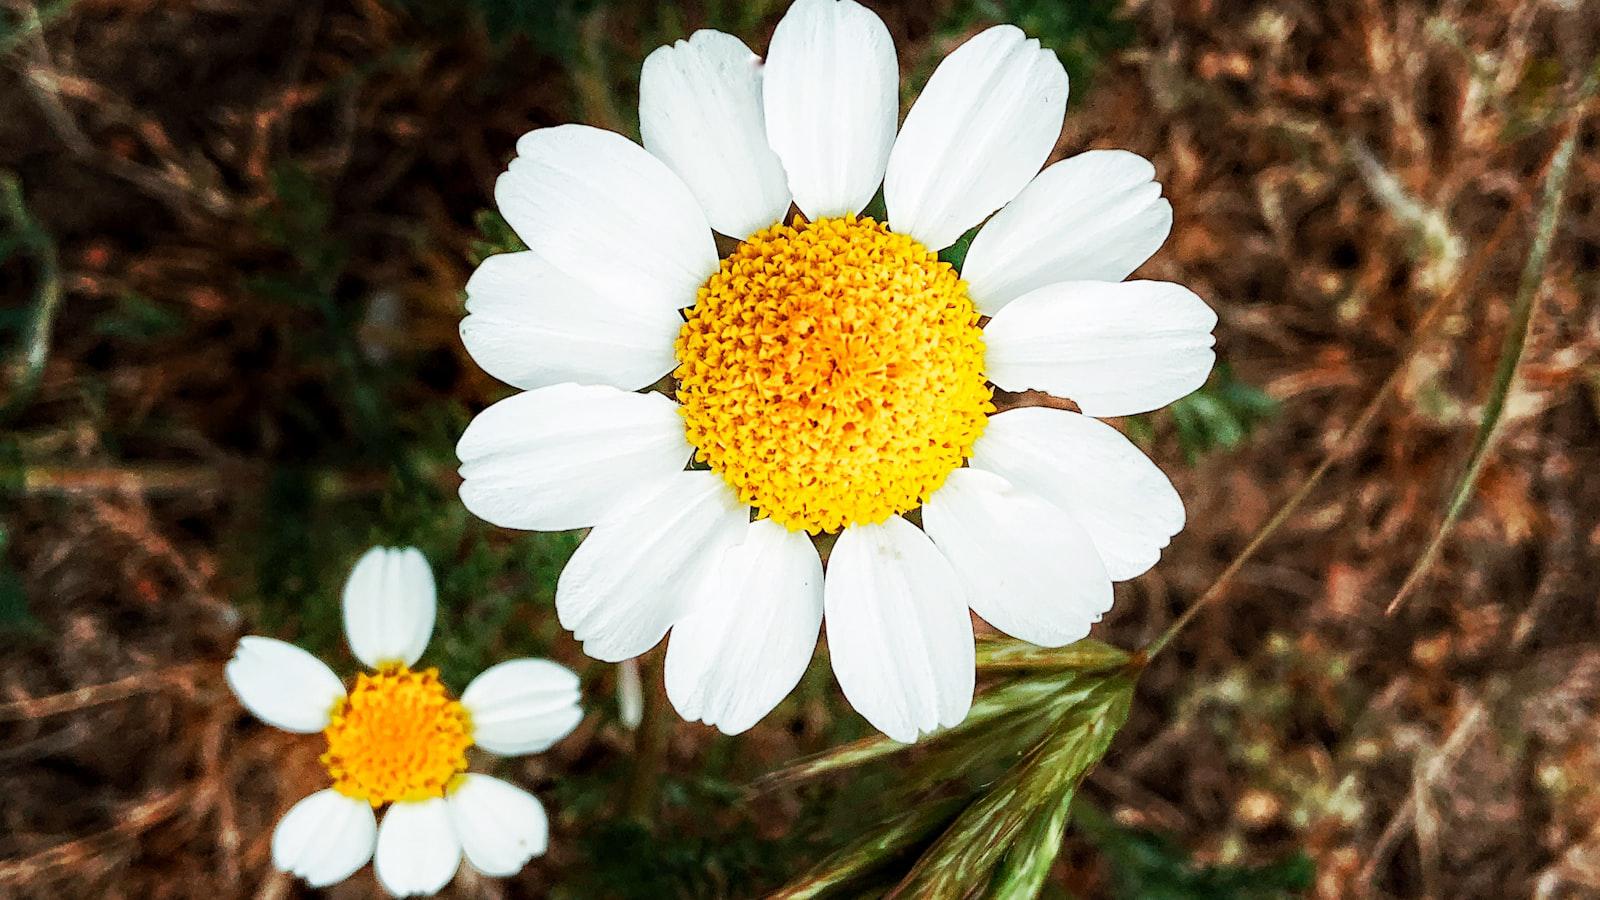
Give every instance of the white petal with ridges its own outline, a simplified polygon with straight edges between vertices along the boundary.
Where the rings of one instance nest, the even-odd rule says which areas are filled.
[[[304,879],[313,887],[324,887],[343,881],[364,865],[373,857],[377,821],[369,803],[343,795],[332,789],[325,789],[300,800],[280,820],[273,833],[271,847],[273,864],[279,869]]]
[[[762,63],[739,38],[713,30],[700,30],[686,40],[658,48],[645,59],[640,76],[640,128],[643,146],[677,173],[699,201],[711,226],[721,233],[741,239],[782,219],[791,201],[782,163],[767,143],[762,94]]]
[[[494,877],[506,877],[516,874],[534,857],[542,855],[547,849],[549,828],[547,815],[539,800],[527,792],[500,779],[478,774],[466,774],[448,797],[451,818],[468,862],[481,873]]]
[[[343,618],[347,639],[354,655],[371,669],[396,661],[410,667],[421,656],[429,641],[436,617],[436,586],[429,563],[416,548],[373,547],[359,559],[346,582],[342,597]]]
[[[295,733],[311,733],[323,730],[327,726],[333,706],[346,695],[338,676],[313,655],[295,645],[274,639],[256,636],[241,637],[234,655],[225,668],[225,680],[242,704],[259,719],[278,728]]]
[[[1064,281],[1121,281],[1151,257],[1167,238],[1172,226],[1172,205],[1163,197],[1151,162],[1124,150],[1090,150],[1047,167],[981,229],[968,250],[961,273],[980,312],[993,316],[1010,301],[1041,286]]]
[[[884,186],[890,228],[910,234],[935,251],[946,247],[1018,194],[1046,161],[1059,138],[1068,96],[1068,78],[1056,55],[1012,25],[998,25],[972,37],[941,62],[907,116],[888,162]]]
[[[691,192],[667,165],[621,135],[588,126],[564,125],[532,131],[517,141],[518,156],[496,182],[495,195],[500,211],[530,249],[561,271],[611,297],[630,297],[658,309],[674,310],[692,305],[698,287],[717,269],[718,259],[710,227]]]
[[[858,212],[871,200],[880,185],[894,140],[898,111],[898,64],[892,39],[879,16],[852,0],[796,0],[774,31],[768,53],[763,88],[768,143],[782,160],[796,205],[812,220]]]
[[[680,472],[632,495],[590,533],[560,575],[555,603],[561,624],[572,632],[590,656],[610,663],[635,656],[655,645],[672,625],[689,612],[705,572],[718,561],[723,550],[741,535],[749,513],[719,476],[709,471]]]
[[[478,517],[503,527],[539,530],[561,530],[596,525],[616,504],[638,490],[683,470],[691,453],[676,403],[659,394],[636,394],[609,387],[561,384],[513,396],[484,409],[468,426],[457,446],[463,481],[460,491],[463,504]]]
[[[384,816],[377,835],[374,869],[380,882],[391,895],[401,897],[436,894],[451,881],[460,865],[461,848],[447,801],[442,797],[423,801],[393,803]]]
[[[963,589],[947,561],[923,532],[896,515],[881,524],[849,527],[841,534],[831,553],[825,584],[825,623],[830,658],[841,689],[853,707],[878,729],[897,741],[912,742],[921,734],[962,722],[971,706],[975,673],[974,639]]]
[[[1169,282],[1141,281],[1122,282],[1069,282],[1045,286],[1018,298],[996,314],[984,330],[987,375],[999,387],[1014,391],[1036,389],[1073,400],[1084,414],[1097,417],[1133,415],[1157,409],[1201,387],[1215,362],[1213,330],[1217,314],[1189,289]]]
[[[1083,638],[1113,603],[1112,584],[1090,536],[1063,510],[1038,496],[1016,488],[999,475],[978,469],[965,468],[954,470],[922,508],[925,531],[948,560],[965,587],[969,604],[985,621],[1007,634],[1042,646],[1059,647]]]
[[[993,415],[973,450],[972,466],[997,473],[1019,488],[1038,495],[1069,513],[1089,533],[1112,581],[1128,580],[1148,570],[1184,523],[1183,502],[1164,473],[1122,434],[1103,422],[1077,413],[1042,407],[1024,407]]]
[[[565,274],[531,250],[496,255],[485,259],[467,282],[466,315],[459,330],[470,356],[489,374],[510,385],[529,390],[563,382],[609,385],[630,391],[650,385],[675,367],[673,343],[683,320],[674,305],[641,293],[603,293],[588,279]]]
[[[798,684],[814,652],[823,615],[823,570],[818,553],[805,532],[792,532],[768,519],[750,523],[740,543],[730,548],[705,583],[702,602],[671,630],[665,672],[668,696],[686,720],[701,720],[731,735],[745,731],[773,709]]]
[[[501,662],[479,674],[462,693],[460,702],[469,714],[475,743],[489,752],[509,756],[541,752],[570,733],[582,719],[579,678],[570,669],[548,660],[525,658]]]

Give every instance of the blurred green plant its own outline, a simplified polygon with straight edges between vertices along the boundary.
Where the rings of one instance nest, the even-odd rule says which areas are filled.
[[[1312,887],[1315,871],[1310,857],[1298,852],[1282,860],[1260,867],[1196,865],[1185,850],[1152,831],[1121,826],[1092,804],[1079,800],[1073,804],[1072,817],[1078,832],[1102,855],[1110,875],[1112,896],[1121,900],[1274,900],[1301,895]]]
[[[1257,426],[1277,414],[1278,402],[1257,387],[1237,378],[1227,364],[1220,362],[1202,387],[1157,412],[1128,418],[1125,422],[1127,433],[1137,443],[1148,447],[1156,442],[1157,429],[1163,421],[1170,421],[1188,461],[1192,464],[1205,454],[1218,450],[1230,450],[1240,445]]]
[[[1136,35],[1135,27],[1123,14],[1123,3],[1118,0],[970,0],[957,5],[947,16],[940,31],[954,36],[990,24],[1008,23],[1014,25],[1055,52],[1069,75],[1071,90],[1079,96],[1091,85],[1095,76],[1108,57],[1131,44]]]
[[[1088,639],[1061,650],[1042,649],[1011,641],[982,642],[978,662],[981,671],[1024,673],[978,696],[965,721],[918,744],[925,754],[902,767],[902,776],[877,801],[879,807],[903,811],[871,828],[773,895],[787,900],[871,894],[897,898],[969,896],[976,885],[988,885],[985,896],[1024,897],[1038,894],[1060,849],[1073,799],[1084,775],[1097,763],[1126,719],[1142,659]],[[878,735],[831,750],[761,779],[754,787],[759,792],[849,769],[900,753],[908,747]]]
[[[59,262],[54,239],[36,219],[28,207],[20,181],[11,172],[0,170],[0,247],[0,267],[6,266],[14,257],[28,258],[33,262],[35,286],[29,306],[19,308],[0,319],[0,334],[14,333],[19,335],[16,359],[7,358],[1,376],[8,396],[0,406],[0,425],[10,422],[30,403],[38,387],[49,353],[51,337],[63,299]]]

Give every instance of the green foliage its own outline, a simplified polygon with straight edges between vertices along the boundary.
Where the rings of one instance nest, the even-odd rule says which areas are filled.
[[[867,831],[772,896],[780,898],[859,896],[865,885],[894,885],[894,896],[967,896],[975,885],[989,885],[991,896],[1032,897],[1042,886],[1060,847],[1070,805],[1083,776],[1097,763],[1128,715],[1136,671],[1126,653],[1096,642],[1087,642],[1081,653],[1067,653],[1053,670],[1009,681],[977,697],[965,722],[922,742],[923,756],[898,770],[896,781],[880,796],[874,806],[902,811]],[[767,778],[757,785],[763,789],[854,767],[895,754],[905,747],[877,736],[829,751]],[[983,656],[998,671],[1049,665],[1007,642],[995,642]]]
[[[1080,832],[1103,855],[1111,876],[1114,896],[1122,900],[1272,900],[1302,895],[1312,887],[1315,873],[1312,861],[1301,852],[1262,867],[1196,865],[1182,848],[1152,832],[1121,826],[1092,805],[1081,801],[1074,805],[1073,818]]]
[[[41,625],[31,612],[20,576],[9,559],[10,531],[4,523],[0,521],[0,634],[36,633]]]
[[[482,209],[473,217],[479,236],[471,242],[471,262],[476,265],[486,258],[497,254],[527,250],[526,246],[510,225],[498,211],[493,209]]]
[[[956,6],[947,19],[944,30],[948,32],[967,31],[984,24],[1011,23],[1055,51],[1068,73],[1072,91],[1079,96],[1088,88],[1105,58],[1130,44],[1136,35],[1134,26],[1121,16],[1121,0],[971,0]]]
[[[941,260],[951,265],[957,272],[961,271],[969,249],[981,226],[975,226],[961,236],[954,244],[940,251],[938,255]]]
[[[186,326],[185,318],[178,313],[138,294],[126,294],[119,298],[115,308],[102,314],[95,323],[94,330],[97,334],[134,343],[144,342],[178,333]]]
[[[1233,449],[1242,443],[1259,424],[1276,414],[1279,403],[1258,388],[1236,378],[1227,364],[1218,364],[1206,384],[1194,392],[1155,413],[1129,418],[1126,422],[1128,434],[1137,442],[1148,446],[1155,441],[1156,423],[1169,418],[1176,431],[1179,443],[1191,464],[1204,454],[1220,449]]]

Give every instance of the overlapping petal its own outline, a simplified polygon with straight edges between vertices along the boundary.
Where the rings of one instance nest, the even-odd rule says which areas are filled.
[[[1084,414],[1099,417],[1131,415],[1155,410],[1201,387],[1215,362],[1213,330],[1217,314],[1189,289],[1169,282],[1133,281],[1129,282],[1069,282],[1045,286],[1016,299],[995,315],[985,330],[987,374],[997,386],[1014,391],[1037,389],[1075,401]]]
[[[943,59],[907,116],[888,162],[884,188],[890,226],[939,251],[1018,194],[1046,161],[1060,135],[1066,109],[1068,78],[1056,55],[1012,25],[998,25],[976,35]]]
[[[738,538],[748,520],[748,512],[718,475],[708,471],[681,472],[630,495],[614,514],[595,527],[564,568],[558,583],[556,602],[560,623],[583,642],[586,654],[611,663],[635,656],[655,645],[672,625],[689,612],[707,568],[716,564],[725,548]]]
[[[651,384],[674,368],[673,341],[683,322],[674,304],[687,305],[685,297],[661,298],[647,293],[606,291],[596,285],[595,273],[567,274],[533,251],[499,254],[485,259],[466,284],[468,314],[460,325],[461,338],[470,355],[486,372],[513,386],[529,390],[565,382],[608,385],[631,391]]]
[[[1138,576],[1154,565],[1163,549],[1184,524],[1183,502],[1164,473],[1117,430],[1097,419],[1067,411],[1041,407],[1024,407],[994,415],[974,448],[972,466],[999,474],[1015,486],[1044,498],[1067,512],[1089,533],[1111,579],[1117,582]]]
[[[707,578],[694,611],[673,627],[666,662],[666,685],[670,699],[686,720],[702,720],[730,735],[745,731],[775,707],[798,683],[813,655],[823,615],[823,569],[816,550],[805,532],[791,532],[767,519],[749,523],[741,541],[729,549]]]
[[[658,48],[645,59],[640,78],[640,129],[644,147],[678,174],[699,201],[712,228],[739,239],[782,219],[791,202],[784,167],[767,142],[762,92],[762,61],[737,37],[711,30],[700,30],[686,40]]]
[[[954,571],[926,535],[901,517],[893,516],[881,524],[848,527],[840,536],[831,554],[825,581],[825,623],[830,657],[839,685],[852,706],[873,725],[896,741],[911,742],[920,734],[961,723],[970,708],[974,688],[975,646],[966,598]]]
[[[561,384],[512,396],[484,410],[471,423],[457,445],[462,477],[461,500],[476,515],[499,526],[538,530],[561,530],[596,525],[624,498],[683,470],[691,453],[676,404],[662,395],[629,393],[608,387]]]
[[[1156,169],[1149,161],[1125,150],[1091,150],[1050,165],[986,223],[972,242],[961,271],[979,311],[992,316],[1017,297],[1049,284],[1065,281],[1121,281],[1153,255],[1172,230],[1172,209],[1154,178]]]
[[[1072,517],[1051,502],[1017,488],[1001,476],[980,469],[956,469],[922,508],[925,531],[948,560],[965,588],[969,605],[987,622],[1010,635],[1046,647],[1063,646],[1083,638],[1113,603],[1112,584],[1090,536]]]
[[[517,142],[518,155],[496,183],[495,197],[502,214],[530,249],[561,271],[609,297],[632,298],[658,309],[675,310],[692,305],[698,287],[717,268],[718,260],[710,227],[691,191],[663,162],[621,135],[584,125],[564,125],[530,131]]]

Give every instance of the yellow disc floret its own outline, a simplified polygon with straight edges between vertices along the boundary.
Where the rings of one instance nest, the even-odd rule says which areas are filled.
[[[329,749],[320,757],[339,793],[369,802],[375,807],[394,801],[416,801],[444,795],[457,775],[467,770],[466,749],[473,744],[469,718],[460,703],[450,698],[435,669],[415,671],[396,664],[373,674],[361,674],[348,697],[338,702],[325,733]]]
[[[772,226],[746,239],[701,289],[676,342],[678,397],[696,458],[721,475],[747,504],[786,527],[818,533],[877,522],[918,507],[970,453],[993,407],[983,372],[983,345],[977,314],[958,275],[924,245],[869,218],[847,217]]]

